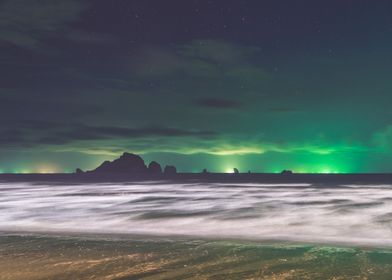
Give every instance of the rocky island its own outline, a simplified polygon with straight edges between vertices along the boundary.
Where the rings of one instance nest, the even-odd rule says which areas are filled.
[[[104,161],[101,165],[94,169],[89,171],[84,172],[78,167],[74,173],[79,174],[87,173],[85,174],[105,174],[110,175],[110,174],[133,175],[157,175],[162,174],[162,167],[158,162],[154,161],[150,162],[148,166],[147,166],[142,158],[138,155],[132,153],[124,152],[120,157],[112,161]],[[172,175],[177,173],[176,167],[171,165],[166,165],[163,171],[163,175],[164,174]]]

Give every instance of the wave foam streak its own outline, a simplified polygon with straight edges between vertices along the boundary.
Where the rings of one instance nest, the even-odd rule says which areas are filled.
[[[392,185],[353,185],[337,186],[302,184],[183,184],[164,182],[149,182],[151,183],[63,185],[56,185],[9,183],[0,183],[0,230],[76,232],[91,233],[119,233],[161,235],[186,235],[200,237],[237,238],[264,240],[278,240],[335,243],[348,243],[364,245],[392,245]]]

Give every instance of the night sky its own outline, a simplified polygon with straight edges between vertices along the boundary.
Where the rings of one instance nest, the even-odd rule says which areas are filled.
[[[90,170],[104,160],[116,158],[124,151],[140,154],[148,162],[154,159],[163,164],[175,164],[180,171],[198,172],[204,168],[222,173],[236,166],[240,171],[273,172],[290,169],[296,172],[392,172],[392,1],[332,0],[328,1],[198,0],[115,0],[2,0],[0,7],[0,172],[71,172],[77,167]]]

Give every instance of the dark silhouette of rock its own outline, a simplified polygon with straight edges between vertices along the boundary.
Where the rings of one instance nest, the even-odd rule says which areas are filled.
[[[84,172],[82,169],[78,168],[75,170],[76,175],[77,174],[83,174]]]
[[[162,173],[162,169],[160,164],[155,161],[152,161],[148,166],[148,172],[151,174],[160,174]]]
[[[283,175],[289,175],[294,173],[290,170],[284,170],[280,173]]]
[[[112,173],[135,174],[140,174],[147,173],[148,170],[143,160],[140,156],[133,154],[125,152],[119,158],[112,161],[107,161],[103,162],[100,166],[93,170],[92,172],[99,173]]]
[[[239,170],[237,168],[233,168],[234,174],[239,174]]]
[[[209,173],[207,169],[206,168],[202,170],[203,175],[204,174],[208,174]]]
[[[177,172],[177,170],[175,166],[167,165],[166,165],[164,169],[164,174],[170,175],[178,173]]]

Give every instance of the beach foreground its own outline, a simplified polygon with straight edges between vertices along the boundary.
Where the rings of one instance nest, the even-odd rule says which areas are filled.
[[[0,279],[119,279],[261,279],[392,279],[392,249],[355,248],[276,243],[271,244],[265,243],[226,241],[195,240],[150,239],[110,237],[29,235],[3,234],[0,239]]]

